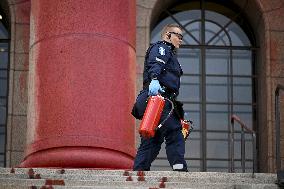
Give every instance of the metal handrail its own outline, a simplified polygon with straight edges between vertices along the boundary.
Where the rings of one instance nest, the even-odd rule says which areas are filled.
[[[280,171],[281,167],[280,149],[280,113],[279,98],[279,94],[282,89],[284,92],[284,86],[279,84],[278,84],[275,91],[275,123],[276,141],[276,165],[277,171]]]
[[[256,136],[255,131],[249,128],[242,122],[238,116],[234,115],[232,115],[231,118],[231,125],[230,136],[231,140],[230,147],[230,172],[235,172],[234,159],[234,131],[235,133],[234,127],[234,123],[235,121],[240,124],[241,128],[241,161],[242,171],[244,174],[245,170],[245,134],[244,129],[252,135],[253,149],[253,170],[252,177],[254,177],[254,173],[256,172]]]

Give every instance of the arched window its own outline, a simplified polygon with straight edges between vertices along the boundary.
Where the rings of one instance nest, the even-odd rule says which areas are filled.
[[[229,171],[230,115],[237,114],[248,127],[255,129],[256,101],[255,90],[256,76],[254,68],[254,39],[251,31],[240,11],[228,5],[202,0],[204,1],[192,1],[177,5],[163,12],[158,23],[154,27],[151,33],[151,44],[160,40],[160,31],[165,24],[175,23],[180,25],[184,30],[184,41],[177,53],[179,61],[185,73],[181,79],[181,88],[179,99],[184,103],[184,107],[188,117],[193,120],[195,126],[189,140],[186,144],[186,159],[189,165],[191,171]],[[241,171],[240,132],[239,128],[236,128],[235,138],[239,139],[235,143],[235,163],[236,171]],[[246,171],[252,171],[252,142],[249,136],[246,139]],[[168,165],[164,151],[153,164],[153,169],[164,170]]]
[[[7,29],[7,25],[5,21],[7,20],[0,10],[0,167],[4,167],[5,165],[5,154],[6,148],[5,150],[6,140],[6,130],[7,118],[8,96],[8,82],[9,58],[9,34]]]

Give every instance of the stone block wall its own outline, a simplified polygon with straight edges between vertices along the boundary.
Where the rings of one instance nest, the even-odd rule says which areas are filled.
[[[30,22],[30,0],[8,0],[8,5],[11,18],[10,20],[11,30],[10,57],[9,87],[7,129],[6,163],[6,167],[13,167],[18,165],[22,160],[26,142],[27,116],[27,105],[28,97],[27,99],[28,86],[27,79],[28,81],[29,59],[29,50]]]
[[[259,85],[265,85],[266,91],[266,98],[260,100],[265,107],[266,105],[266,111],[263,113],[266,114],[266,124],[260,124],[260,128],[259,132],[267,133],[267,138],[260,138],[260,149],[267,148],[267,152],[266,157],[266,161],[260,162],[260,165],[265,164],[268,166],[261,168],[261,171],[266,172],[274,172],[276,168],[275,165],[275,102],[275,90],[277,85],[280,84],[284,85],[284,28],[283,24],[284,20],[284,2],[280,0],[259,0],[259,4],[262,11],[262,18],[265,24],[264,31],[264,37],[259,39],[259,41],[264,42],[264,47],[260,48],[265,48],[266,56],[263,61],[265,66],[265,71],[263,74],[260,69],[261,76],[266,78],[266,82]],[[282,118],[281,123],[282,133],[284,132],[284,119]],[[283,118],[284,108],[283,104],[282,102],[281,109],[281,115]],[[282,147],[282,159],[284,159],[284,155],[283,144]],[[283,103],[284,96],[284,92],[280,95]],[[259,93],[263,92],[260,89],[258,92]],[[281,140],[283,141],[283,134],[282,134]],[[259,113],[259,117],[263,116]],[[258,29],[256,33],[260,32]],[[284,168],[284,165],[281,166]],[[261,156],[261,149],[260,154]]]

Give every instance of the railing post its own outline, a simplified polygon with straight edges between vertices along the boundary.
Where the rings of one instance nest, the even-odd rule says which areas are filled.
[[[244,174],[245,170],[245,138],[244,129],[245,128],[241,127],[241,163],[242,171]]]
[[[276,166],[277,170],[280,170],[281,166],[280,151],[280,119],[279,102],[279,89],[281,88],[277,87],[275,93],[275,117],[276,121],[275,119],[276,125],[275,129],[276,135]]]
[[[280,131],[281,133],[280,126],[280,111],[279,96],[280,90],[284,90],[284,86],[279,84],[278,84],[275,91],[275,123],[276,141],[276,162],[277,180],[277,184],[282,188],[284,185],[284,169],[281,170],[281,161],[280,144]]]
[[[234,120],[232,117],[231,121],[230,136],[231,141],[230,144],[230,171],[232,174],[235,170],[234,169]]]
[[[236,115],[232,115],[231,118],[231,128],[230,133],[231,139],[230,150],[231,148],[230,155],[230,171],[232,172],[236,171],[234,169],[234,121],[236,121],[240,124],[241,128],[241,162],[242,172],[245,172],[245,162],[246,158],[245,151],[245,129],[248,133],[252,134],[253,146],[253,170],[252,177],[254,178],[255,175],[254,174],[256,171],[256,157],[257,159],[256,152],[256,136],[255,131],[247,127]]]
[[[257,158],[256,147],[256,137],[255,133],[252,133],[253,143],[253,173],[252,177],[254,178],[255,177],[254,173],[256,172],[256,162]]]

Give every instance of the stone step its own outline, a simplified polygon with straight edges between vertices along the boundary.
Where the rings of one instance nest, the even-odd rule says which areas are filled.
[[[74,174],[79,175],[120,175],[118,176],[125,175],[134,176],[140,173],[135,171],[121,170],[109,170],[75,169],[52,169],[38,168],[34,168],[32,169],[35,174],[48,175],[61,175],[65,174],[70,175]],[[189,172],[185,173],[185,172],[162,171],[161,171],[146,171],[142,173],[146,176],[158,176],[162,177],[166,175],[169,177],[178,177],[182,176],[193,177],[206,177],[211,178],[209,177],[216,178],[214,177],[233,178],[249,178],[253,175],[250,173],[237,173],[215,172]],[[26,168],[13,168],[13,172],[12,169],[7,168],[3,169],[0,168],[0,174],[8,174],[12,172],[16,174],[26,174],[28,173],[30,169]],[[272,179],[276,178],[276,174],[262,173],[258,173],[254,175],[256,179]]]
[[[136,175],[137,173],[136,171],[126,170],[107,170],[87,169],[63,169],[33,168],[32,170],[37,173],[42,174],[90,174],[90,173],[98,175],[121,175],[127,172],[132,175]],[[228,174],[225,172],[189,172],[185,173],[185,172],[164,171],[163,171],[145,171],[144,174],[148,176],[154,176],[162,174],[166,174],[169,176],[177,176],[187,174],[193,176],[201,176],[199,175],[208,176],[213,176],[213,177],[221,175],[225,175],[229,176],[232,174]],[[27,173],[30,169],[28,168],[0,168],[0,174],[10,173],[12,172],[16,173],[23,174]],[[246,177],[252,173],[234,173],[234,177]],[[263,175],[267,176],[269,174],[265,173],[258,173],[258,177]]]
[[[127,170],[108,170],[92,169],[88,169],[84,168],[80,169],[67,169],[49,168],[32,168],[33,171],[40,174],[65,174],[82,174],[95,173],[99,175],[105,175],[103,174],[112,175],[120,175],[124,173],[125,171],[129,171]],[[24,174],[28,172],[31,168],[0,168],[0,174],[11,173],[13,172],[14,173]]]
[[[233,182],[239,181],[241,182],[264,183],[270,183],[275,182],[276,178],[276,174],[260,173],[255,174],[255,176],[253,179],[251,173],[240,173],[200,172],[187,172],[159,171],[149,171],[147,172],[143,172],[144,177],[149,180],[154,179],[156,182],[165,177],[170,181],[178,182],[176,181],[187,182],[189,179],[194,180],[198,180],[200,181],[205,180],[205,182],[211,182],[217,179],[220,183],[223,179],[226,183],[229,180]],[[138,178],[137,175],[141,175],[143,173],[134,171],[116,170],[98,170],[64,169],[32,169],[33,174],[35,175],[39,175],[43,178],[66,179],[66,178],[79,179],[85,179],[89,180],[94,179],[99,176],[103,179],[114,179],[118,181],[123,181],[129,176],[133,177],[134,180]],[[9,172],[8,169],[0,169],[0,177],[6,178],[9,177],[28,178],[29,173],[31,169],[14,169],[14,170]]]
[[[23,186],[9,185],[1,186],[0,184],[0,189],[33,189],[68,189],[66,188],[71,189],[149,189],[149,187],[123,187],[105,186],[72,186]],[[166,187],[165,189],[167,189]]]
[[[157,171],[140,172],[125,170],[107,170],[85,169],[55,169],[35,168],[31,169],[25,168],[0,168],[0,189],[3,188],[9,189],[11,188],[15,189],[19,188],[40,189],[49,188],[81,188],[124,189],[133,188],[131,189],[169,188],[182,189],[189,188],[220,189],[226,188],[239,189],[276,189],[278,185],[275,185],[277,178],[276,174],[256,173],[253,179],[251,173],[235,173],[213,172],[189,172]]]
[[[106,186],[113,187],[111,186],[122,187],[161,187],[161,186],[169,188],[188,188],[192,187],[197,188],[203,187],[220,188],[229,188],[234,187],[245,188],[258,187],[256,188],[264,187],[277,188],[275,184],[269,184],[247,183],[235,183],[227,182],[229,183],[221,182],[223,183],[214,182],[210,183],[196,182],[159,182],[137,181],[109,181],[87,180],[71,180],[67,179],[63,180],[57,180],[35,179],[0,179],[0,185],[4,185],[27,186],[42,186],[46,185],[61,186],[59,185],[66,186]]]
[[[166,184],[162,186],[158,185],[144,186],[146,185],[133,186],[135,185],[125,186],[115,186],[111,185],[107,186],[98,185],[94,186],[73,186],[65,185],[67,186],[49,185],[32,185],[28,186],[18,185],[0,185],[0,188],[11,189],[68,189],[100,189],[156,189],[160,188],[171,189],[277,189],[279,188],[275,185],[271,184],[256,184],[252,185],[242,184],[237,184],[233,185],[229,184],[189,184],[185,186],[181,186],[181,185],[177,183],[174,183],[170,184]]]
[[[267,184],[276,182],[276,177],[258,177],[254,178],[248,177],[233,177],[231,176],[229,180],[225,175],[217,176],[213,177],[199,176],[191,176],[187,174],[182,175],[178,176],[168,176],[165,174],[158,176],[135,176],[111,175],[102,175],[90,174],[86,175],[72,174],[53,174],[49,175],[45,174],[38,174],[34,175],[34,178],[61,180],[69,179],[70,180],[82,180],[103,181],[108,182],[117,181],[121,182],[126,181],[131,178],[134,181],[141,181],[142,179],[148,182],[159,182],[163,181],[170,182],[189,182],[194,183],[198,182],[207,183],[234,183],[232,184],[239,183],[262,184]],[[13,174],[9,173],[7,174],[0,174],[0,179],[28,179],[30,178],[28,174]]]

